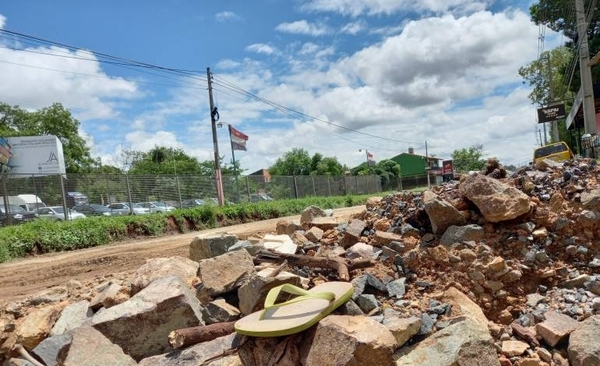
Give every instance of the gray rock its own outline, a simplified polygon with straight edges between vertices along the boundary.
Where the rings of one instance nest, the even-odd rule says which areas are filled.
[[[449,203],[438,197],[436,194],[429,190],[424,192],[423,202],[425,210],[430,220],[432,227],[433,234],[443,234],[448,227],[456,225],[457,226],[461,226],[466,224],[466,219],[456,208]]]
[[[391,331],[394,336],[396,340],[396,346],[397,348],[402,346],[411,338],[418,333],[421,327],[422,322],[420,318],[416,317],[402,318],[397,315],[395,316],[388,316],[386,314],[382,323],[382,324]]]
[[[208,360],[219,356],[230,350],[239,347],[241,336],[234,334],[229,335],[212,340],[207,342],[199,343],[181,350],[172,351],[168,353],[150,357],[141,360],[138,365],[141,366],[191,366],[204,365]],[[226,360],[231,363],[216,364],[211,362],[210,365],[219,366],[232,365],[241,365],[241,362],[236,354]]]
[[[355,301],[349,300],[339,307],[338,310],[341,315],[360,316],[365,315],[364,313],[356,303]]]
[[[582,192],[580,198],[581,196],[581,202],[586,209],[591,210],[595,210],[600,211],[600,189],[594,189],[588,192]]]
[[[587,319],[578,326],[577,329],[570,334],[568,350],[569,360],[572,366],[600,366],[600,342],[597,341],[600,339],[600,316],[596,315]]]
[[[584,275],[580,275],[572,279],[568,280],[565,281],[560,284],[560,287],[567,288],[576,288],[583,287],[585,283],[589,281],[590,280],[590,276],[585,274]]]
[[[450,325],[444,329],[435,333],[412,348],[402,348],[394,355],[397,357],[396,366],[442,366],[473,365],[500,366],[494,343],[487,328],[471,318],[466,319]]]
[[[579,215],[577,218],[577,223],[585,228],[591,228],[600,223],[600,214],[598,211],[594,210],[583,210]]]
[[[89,302],[85,300],[69,305],[62,311],[60,316],[50,332],[50,336],[59,335],[70,331],[83,325],[91,325],[91,317],[94,315],[92,310],[89,307]]]
[[[425,335],[429,334],[433,332],[433,328],[437,319],[437,315],[431,315],[424,313],[422,314],[421,315],[421,324],[420,328],[418,332],[419,335]]]
[[[405,295],[406,291],[406,277],[405,279],[404,277],[387,283],[386,287],[389,297],[400,299]]]
[[[76,329],[72,333],[72,340],[67,352],[61,352],[59,355],[59,364],[62,366],[104,366],[108,365],[115,366],[136,366],[137,364],[131,357],[124,353],[120,347],[110,342],[103,334],[91,327],[81,327]]]
[[[529,306],[533,308],[537,306],[540,302],[545,301],[546,297],[542,295],[535,293],[533,294],[529,294],[526,296],[527,300],[526,302],[527,306]]]
[[[220,233],[214,234],[210,234],[203,234],[195,237],[190,244],[189,260],[197,261],[225,254],[231,246],[235,245],[237,241],[237,236],[225,233]]]
[[[359,296],[358,297],[356,301],[357,304],[363,312],[368,314],[379,306],[379,303],[374,295],[370,294],[363,294]]]
[[[202,309],[203,319],[206,324],[212,324],[216,323],[229,322],[237,319],[240,315],[240,311],[232,305],[228,304],[224,299],[217,299],[205,305],[206,306]]]
[[[58,356],[61,351],[65,347],[70,345],[73,337],[69,334],[61,334],[46,338],[37,346],[31,351],[32,354],[42,361],[43,361],[46,366],[57,366],[59,361]]]
[[[124,294],[128,291],[126,289],[117,283],[111,282],[107,286],[90,301],[89,306],[91,309],[96,310],[102,307],[108,308],[119,303],[123,302],[128,297]]]
[[[387,289],[383,282],[376,277],[372,274],[370,273],[366,273],[365,275],[367,279],[367,284],[373,288],[379,291],[383,292],[387,291]]]
[[[154,281],[148,286],[126,302],[112,307],[96,314],[92,320],[93,327],[105,335],[111,342],[122,347],[125,352],[136,360],[159,354],[165,352],[171,348],[168,342],[168,334],[175,329],[203,325],[200,303],[179,276],[168,276]]]
[[[372,259],[374,256],[374,247],[368,244],[360,242],[353,245],[347,249],[345,254],[346,258],[351,259]]]
[[[477,241],[483,239],[484,235],[484,231],[481,226],[472,224],[473,225],[457,226],[450,226],[445,232],[439,242],[444,245],[451,245],[456,243],[460,243],[464,241]]]

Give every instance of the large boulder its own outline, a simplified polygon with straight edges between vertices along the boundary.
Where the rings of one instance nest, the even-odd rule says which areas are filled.
[[[86,299],[68,306],[61,312],[60,316],[54,325],[49,336],[60,335],[70,331],[83,325],[90,325],[93,312],[89,307],[89,303]]]
[[[92,319],[92,326],[103,334],[114,343],[120,346],[125,352],[136,360],[165,352],[171,348],[168,342],[168,334],[175,329],[204,325],[202,318],[200,303],[180,277],[176,276],[167,276],[153,282],[126,302],[98,312]]]
[[[203,295],[201,297],[214,297],[231,291],[236,290],[252,276],[256,273],[252,258],[246,250],[238,250],[240,251],[229,252],[216,257],[203,260],[199,264],[198,275],[201,280],[201,286],[199,290]]]
[[[191,286],[193,281],[197,274],[198,268],[198,262],[183,257],[175,256],[176,257],[162,258],[155,258],[147,260],[145,264],[138,268],[135,273],[131,282],[131,294],[134,295],[140,291],[153,281],[159,278],[171,275],[176,275],[182,278],[187,285]]]
[[[466,241],[477,241],[482,240],[485,234],[484,230],[481,226],[473,224],[469,225],[461,226],[450,226],[445,232],[439,242],[444,245],[450,246],[456,243],[460,243]]]
[[[432,230],[434,234],[443,234],[448,227],[456,225],[457,226],[461,226],[466,224],[466,218],[454,207],[449,203],[442,199],[433,192],[427,189],[424,194],[423,201],[425,210],[431,222]]]
[[[72,339],[70,346],[62,349],[58,357],[59,365],[66,366],[104,366],[108,365],[115,366],[133,366],[138,365],[130,356],[126,355],[120,347],[112,343],[102,333],[91,327],[81,327],[74,330],[71,334]]]
[[[168,353],[150,357],[141,360],[138,365],[141,366],[188,366],[207,365],[210,359],[217,358],[214,364],[211,361],[210,365],[217,365],[230,366],[237,365],[241,366],[242,364],[237,355],[233,355],[229,357],[218,357],[223,355],[231,349],[239,346],[240,336],[231,333],[230,335],[218,338],[207,342],[199,343],[181,350],[172,351]],[[219,359],[221,362],[217,363]]]
[[[600,342],[597,341],[600,339],[600,314],[587,319],[578,326],[577,329],[570,334],[568,350],[569,358],[570,363],[574,366],[600,366]]]
[[[396,366],[442,366],[475,365],[500,366],[494,343],[488,329],[472,318],[466,318],[465,320],[455,323],[435,333],[412,348],[403,348],[398,351],[396,356],[399,357],[396,362]]]
[[[396,340],[391,332],[384,326],[371,318],[362,316],[344,316],[332,315],[321,320],[317,328],[314,340],[307,356],[305,366],[329,365],[348,366],[375,365],[394,365],[392,354],[396,345]]]
[[[488,320],[483,311],[479,306],[466,295],[454,287],[449,287],[444,293],[441,300],[442,301],[451,305],[451,315],[462,315],[470,317],[477,321],[484,327],[488,327]]]
[[[189,258],[194,261],[199,261],[205,259],[214,257],[226,253],[230,247],[236,244],[237,240],[237,236],[226,233],[211,233],[209,234],[202,234],[195,237],[190,244]]]
[[[459,184],[459,192],[473,202],[487,221],[494,223],[514,219],[529,212],[530,208],[530,203],[529,196],[519,190],[493,178],[477,174],[468,177]]]

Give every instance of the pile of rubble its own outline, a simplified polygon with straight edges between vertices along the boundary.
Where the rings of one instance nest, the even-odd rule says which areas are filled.
[[[600,365],[600,184],[600,169],[593,160],[584,159],[558,164],[546,161],[534,169],[524,169],[509,176],[497,161],[489,161],[485,171],[420,193],[402,193],[367,200],[367,210],[344,223],[317,207],[306,208],[299,223],[280,221],[274,233],[241,239],[229,234],[196,237],[190,245],[190,258],[166,258],[150,260],[133,275],[115,274],[84,285],[75,280],[22,301],[4,304],[0,311],[0,359],[7,365],[163,365],[167,366],[202,365],[522,365]],[[268,290],[285,283],[308,288],[332,280],[352,281],[355,289],[353,299],[306,331],[287,337],[257,338],[234,334],[232,322],[261,308]]]

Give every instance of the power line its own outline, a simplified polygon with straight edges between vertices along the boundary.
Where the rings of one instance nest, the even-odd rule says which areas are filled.
[[[307,119],[324,123],[347,131],[371,137],[394,142],[414,144],[420,142],[412,141],[398,140],[376,135],[347,127],[310,115],[282,105],[280,104],[259,96],[241,88],[221,78],[215,77],[215,84],[219,85],[232,91],[249,97],[267,104],[284,113],[291,113]]]

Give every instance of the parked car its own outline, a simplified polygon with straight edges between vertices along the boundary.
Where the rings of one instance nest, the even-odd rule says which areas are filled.
[[[112,211],[108,208],[99,204],[81,204],[79,205],[75,205],[73,208],[74,211],[85,214],[87,216],[110,216]]]
[[[268,195],[269,194],[262,193],[264,194],[250,194],[249,199],[250,197],[250,202],[256,202],[273,201],[273,198]]]
[[[12,219],[12,224],[19,224],[31,221],[37,219],[38,217],[37,213],[31,211],[27,211],[17,205],[11,204],[8,205],[9,211],[7,215],[4,204],[0,204],[0,225],[7,225],[9,220],[9,215]]]
[[[89,202],[88,197],[83,194],[84,193],[76,192],[67,192],[66,198],[67,204],[68,207],[72,207],[78,205],[89,204]]]
[[[187,200],[183,200],[181,204],[181,208],[192,208],[204,205],[207,203],[202,199],[185,199]]]
[[[115,215],[116,214],[126,215],[131,214],[131,210],[128,203],[122,202],[118,203],[113,203],[106,206],[111,210],[111,214]],[[141,215],[150,213],[150,210],[141,206],[138,204],[133,204],[132,208],[134,215]]]
[[[52,206],[50,207],[42,207],[37,210],[37,212],[40,218],[46,218],[58,221],[64,221],[65,219],[64,208],[61,206]],[[68,212],[68,220],[72,220],[76,219],[85,218],[85,214],[69,209]]]
[[[145,208],[149,209],[151,213],[155,213],[168,212],[172,211],[176,208],[175,207],[167,205],[163,202],[155,201],[151,201],[153,202],[144,202],[136,203],[139,205],[144,208]]]

